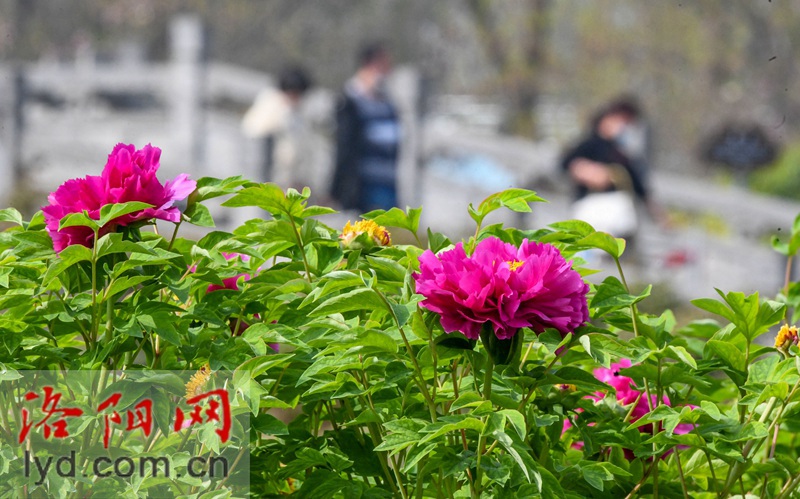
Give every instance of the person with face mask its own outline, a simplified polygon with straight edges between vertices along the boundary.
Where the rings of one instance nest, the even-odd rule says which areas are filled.
[[[661,213],[651,201],[643,175],[643,168],[635,162],[640,160],[633,152],[633,145],[629,139],[637,131],[635,126],[641,115],[639,108],[633,101],[621,100],[612,103],[598,113],[593,122],[590,134],[565,155],[561,165],[573,182],[575,190],[575,203],[573,207],[573,217],[589,222],[599,231],[608,232],[617,237],[633,237],[638,229],[638,221],[634,198],[641,200],[655,219],[662,220]]]
[[[363,213],[376,209],[389,209],[397,205],[397,188],[396,183],[397,163],[400,141],[400,124],[395,107],[385,92],[384,84],[391,67],[390,55],[382,42],[373,42],[364,45],[359,53],[357,72],[346,83],[336,111],[336,131],[335,138],[336,148],[334,176],[330,194],[345,209],[357,209]]]

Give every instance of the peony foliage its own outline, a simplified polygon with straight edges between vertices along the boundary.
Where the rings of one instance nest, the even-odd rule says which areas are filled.
[[[12,443],[21,394],[13,384],[19,373],[31,370],[142,373],[165,369],[193,374],[190,387],[176,387],[175,401],[223,371],[231,372],[237,418],[249,413],[250,431],[234,424],[232,443],[249,455],[249,493],[254,497],[542,497],[547,498],[610,497],[799,497],[798,406],[800,379],[795,315],[800,303],[800,286],[791,281],[769,298],[732,291],[692,301],[704,318],[680,325],[671,311],[644,313],[638,309],[652,288],[632,289],[624,273],[625,242],[574,219],[531,230],[482,224],[493,210],[531,211],[530,203],[542,201],[533,191],[509,188],[467,209],[476,224],[475,235],[461,242],[420,227],[420,209],[374,211],[344,228],[330,227],[319,219],[334,210],[308,204],[309,193],[239,178],[190,180],[185,174],[165,183],[157,178],[160,149],[117,145],[100,175],[68,181],[49,197],[49,204],[27,221],[13,208],[0,211],[0,290],[0,462],[0,496],[59,497],[242,497],[245,493],[226,483],[170,479],[46,481],[33,487],[19,482],[23,459]],[[263,214],[228,232],[216,229],[206,202],[219,197],[226,208],[259,207]],[[158,451],[179,455],[187,445],[211,454],[202,437],[172,438],[166,424]],[[619,268],[616,275],[591,276],[580,254],[588,250],[603,252]],[[99,452],[99,429],[87,422],[73,429],[84,437],[82,452]],[[798,247],[777,241],[774,246],[792,262]],[[187,224],[205,228],[202,238],[187,238]],[[790,240],[800,237],[799,223]]]

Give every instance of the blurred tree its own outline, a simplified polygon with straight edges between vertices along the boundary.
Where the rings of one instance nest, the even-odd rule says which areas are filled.
[[[508,131],[524,136],[533,137],[535,133],[534,110],[540,86],[540,76],[545,70],[545,54],[547,42],[549,38],[549,12],[551,4],[550,0],[523,0],[515,2],[493,2],[489,0],[466,0],[466,5],[471,12],[480,39],[483,43],[489,56],[488,61],[494,68],[497,74],[495,86],[507,99],[510,112],[507,126]]]
[[[139,40],[153,59],[167,57],[166,28],[170,16],[181,11],[196,11],[206,20],[211,35],[210,58],[273,72],[289,61],[304,63],[322,86],[337,90],[353,70],[355,52],[361,40],[378,37],[388,40],[398,63],[413,63],[434,79],[435,87],[441,93],[475,94],[504,103],[509,110],[507,130],[533,137],[535,126],[532,110],[543,97],[577,108],[583,119],[608,99],[622,92],[639,95],[657,134],[657,161],[666,168],[697,170],[696,144],[724,121],[752,120],[763,125],[776,139],[791,143],[800,133],[800,76],[793,57],[800,50],[800,0],[733,2],[725,0],[643,2],[635,0],[511,0],[500,2],[485,0],[389,0],[374,3],[354,0],[228,0],[224,2],[209,0],[0,0],[0,61],[18,57],[30,60],[45,56],[71,60],[80,41],[89,37],[101,59],[111,57],[119,41]]]

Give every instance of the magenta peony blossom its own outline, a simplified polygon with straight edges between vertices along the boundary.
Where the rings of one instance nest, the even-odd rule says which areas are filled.
[[[471,256],[467,256],[460,242],[451,250],[435,255],[429,250],[420,256],[420,272],[413,275],[416,282],[416,292],[425,296],[424,307],[441,315],[441,323],[446,332],[460,331],[470,339],[478,339],[483,324],[490,323],[497,338],[503,340],[512,338],[521,327],[529,327],[539,334],[547,328],[555,328],[563,334],[571,332],[588,321],[588,307],[586,297],[589,287],[553,245],[526,241],[518,248],[495,237],[491,237],[481,241]]]
[[[88,176],[84,178],[68,180],[48,197],[49,205],[43,208],[47,229],[54,243],[54,248],[57,253],[73,243],[92,247],[93,231],[86,227],[69,227],[59,231],[59,222],[65,215],[87,211],[90,218],[98,220],[100,211],[104,205],[136,201],[150,204],[154,207],[116,218],[101,229],[100,236],[112,231],[118,226],[125,226],[135,222],[154,218],[174,222],[180,222],[180,211],[173,206],[175,202],[186,198],[196,189],[196,182],[188,179],[188,175],[182,174],[162,186],[156,175],[159,165],[161,149],[148,145],[137,151],[134,145],[116,144],[100,176]]]
[[[617,363],[610,364],[610,368],[598,368],[593,371],[594,375],[598,380],[611,386],[616,391],[617,399],[621,404],[626,405],[635,401],[639,397],[639,392],[632,387],[633,379],[620,374],[618,370],[631,367],[631,361],[628,359],[622,359]],[[601,400],[605,395],[601,392],[597,392],[592,398],[597,401]]]
[[[207,293],[223,289],[238,291],[238,281],[240,277],[244,276],[244,280],[246,281],[250,279],[252,275],[244,274],[237,274],[236,276],[230,277],[222,280],[223,284],[222,286],[214,284],[209,285],[207,289]],[[226,253],[222,253],[226,260],[230,260],[238,258],[243,262],[249,261],[250,257],[247,255],[236,253]]]
[[[239,278],[244,277],[244,282],[254,276],[243,273],[222,280],[223,285],[211,284],[207,288],[206,293],[210,293],[216,291],[225,289],[235,291],[239,291],[238,282]],[[243,320],[237,320],[231,317],[230,322],[230,328],[234,336],[241,336],[251,325]],[[250,261],[250,256],[237,253],[229,253],[223,252],[222,255],[229,261],[237,258],[244,262]],[[279,352],[279,344],[275,343],[269,343],[268,346],[276,352]],[[197,267],[190,267],[190,271],[195,272]],[[260,319],[259,315],[255,313],[254,318]]]
[[[637,390],[633,386],[633,379],[620,374],[619,370],[632,367],[631,361],[627,359],[621,359],[618,363],[611,364],[609,368],[599,368],[594,370],[594,375],[598,380],[611,386],[615,390],[618,403],[623,406],[628,406],[635,403],[635,406],[626,408],[630,411],[630,422],[634,423],[650,412],[657,404],[657,395],[651,395],[650,403],[648,403],[646,394]],[[675,434],[685,434],[693,431],[693,425],[689,423],[683,423],[677,425],[673,432]],[[646,424],[638,427],[639,432],[653,434],[653,424]],[[597,402],[601,401],[606,395],[602,392],[597,392],[586,397]],[[562,429],[562,434],[572,427],[571,421],[565,418]],[[663,394],[662,403],[668,406],[672,406],[668,397]],[[625,449],[629,459],[634,458],[630,450]],[[583,447],[583,442],[577,442],[574,447],[579,448]],[[687,405],[692,408],[697,406]],[[582,412],[579,408],[576,412]]]

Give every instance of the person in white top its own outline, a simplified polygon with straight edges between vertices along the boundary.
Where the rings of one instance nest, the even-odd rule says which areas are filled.
[[[284,189],[291,187],[299,190],[308,185],[313,193],[322,194],[325,190],[327,183],[320,171],[322,167],[319,160],[320,138],[312,129],[302,113],[302,105],[305,97],[312,85],[311,79],[304,69],[295,66],[287,68],[280,73],[277,88],[269,88],[262,90],[243,118],[241,126],[245,137],[264,140],[264,156],[262,180],[276,183]]]

